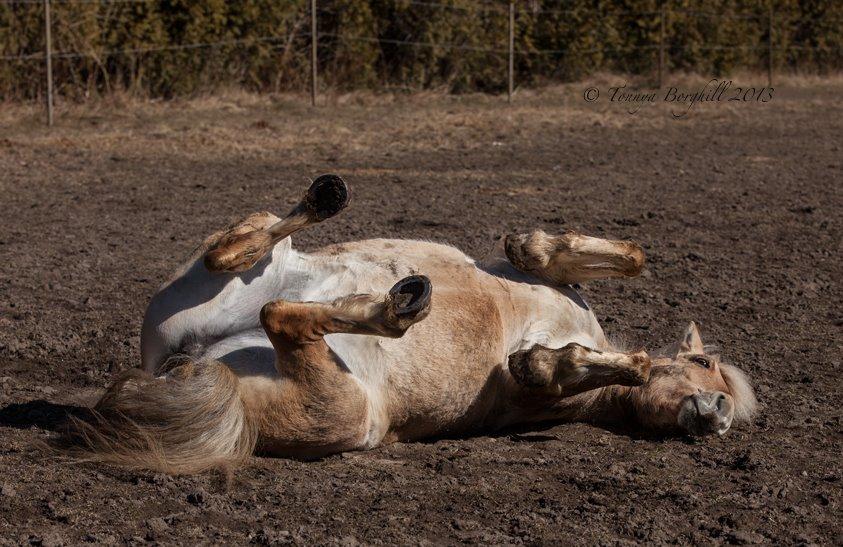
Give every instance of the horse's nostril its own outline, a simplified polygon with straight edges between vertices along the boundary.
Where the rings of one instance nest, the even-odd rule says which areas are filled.
[[[731,402],[725,393],[717,391],[693,394],[685,401],[679,417],[679,423],[685,430],[693,435],[705,435],[714,433],[721,434],[727,430],[731,422],[731,415],[732,409]]]

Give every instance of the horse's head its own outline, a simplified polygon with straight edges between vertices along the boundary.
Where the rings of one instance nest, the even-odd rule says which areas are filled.
[[[744,374],[735,367],[721,362],[718,356],[706,351],[696,325],[691,322],[680,341],[653,357],[649,380],[643,385],[632,390],[632,402],[637,416],[642,425],[660,431],[679,431],[693,435],[724,434],[734,422],[748,420],[755,412],[757,403],[753,390]]]

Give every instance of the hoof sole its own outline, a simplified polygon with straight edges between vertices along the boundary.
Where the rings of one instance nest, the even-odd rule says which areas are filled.
[[[426,276],[420,275],[415,275],[403,279],[396,283],[389,292],[389,294],[395,316],[401,319],[413,319],[426,312],[429,308],[432,292],[432,285],[430,281]]]
[[[347,206],[350,198],[348,188],[345,182],[337,175],[328,174],[317,177],[308,190],[304,200],[305,206],[316,222],[320,222],[334,216]]]

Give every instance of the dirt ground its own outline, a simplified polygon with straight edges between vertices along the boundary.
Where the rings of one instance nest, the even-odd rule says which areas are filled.
[[[0,108],[0,545],[81,543],[512,544],[734,543],[843,544],[841,365],[841,212],[843,208],[843,79],[784,82],[771,101],[697,104],[685,118],[673,119],[670,105],[647,106],[634,115],[605,100],[608,77],[593,82],[518,94],[513,105],[492,96],[336,96],[314,111],[299,97],[257,97],[238,94],[174,103],[119,102],[91,107],[60,106],[57,128],[45,130],[38,106]],[[174,477],[62,462],[37,449],[68,413],[91,403],[116,372],[139,365],[139,329],[145,305],[157,286],[206,235],[236,218],[257,210],[285,211],[312,177],[327,172],[342,174],[353,190],[351,207],[336,219],[294,237],[300,248],[369,237],[423,238],[454,244],[476,256],[489,249],[495,236],[517,230],[574,228],[594,235],[636,239],[646,247],[649,269],[638,279],[591,283],[584,294],[609,333],[653,349],[676,339],[690,319],[699,322],[705,342],[720,344],[724,358],[746,370],[755,384],[763,409],[752,424],[737,426],[722,438],[638,438],[581,424],[557,425],[493,436],[402,444],[310,462],[257,458],[231,476]],[[592,83],[602,90],[601,101],[584,103],[583,90]]]

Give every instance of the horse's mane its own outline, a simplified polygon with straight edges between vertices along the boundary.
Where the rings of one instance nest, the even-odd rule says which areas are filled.
[[[746,376],[741,370],[734,366],[720,361],[719,366],[721,374],[728,387],[734,401],[735,407],[734,420],[743,422],[748,421],[756,413],[758,404],[754,391],[749,382]]]

